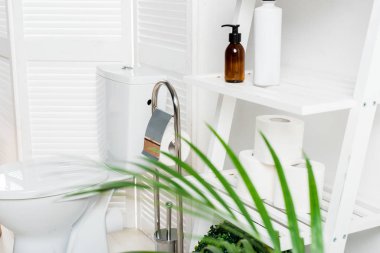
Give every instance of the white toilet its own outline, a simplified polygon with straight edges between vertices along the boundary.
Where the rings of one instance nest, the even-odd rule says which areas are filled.
[[[147,125],[152,114],[152,109],[150,103],[154,86],[157,82],[167,79],[157,70],[147,67],[130,68],[119,64],[110,64],[97,67],[98,81],[99,86],[103,87],[104,92],[100,93],[106,95],[102,98],[100,95],[100,100],[104,99],[106,101],[105,106],[105,126],[106,160],[108,164],[139,171],[138,169],[125,162],[138,160],[143,149],[143,142]],[[161,107],[166,105],[167,92],[164,89],[159,95],[158,100],[158,104],[161,109],[166,109]]]
[[[66,252],[67,245],[69,241],[72,230],[76,223],[89,207],[95,204],[101,196],[82,196],[66,201],[63,197],[68,193],[75,191],[80,188],[92,186],[106,181],[109,176],[107,171],[102,167],[97,165],[91,161],[50,158],[21,163],[17,163],[0,166],[0,223],[12,230],[15,236],[14,248],[14,252],[19,253],[55,252],[60,253]]]
[[[88,160],[61,158],[63,157],[38,160],[24,163],[9,164],[0,167],[0,223],[14,232],[15,238],[14,253],[104,253],[108,252],[106,233],[105,215],[113,192],[107,192],[100,195],[82,196],[68,199],[63,197],[67,194],[82,188],[95,185],[111,180],[120,179],[126,180],[132,178],[113,174],[100,165]],[[106,148],[105,160],[108,164],[136,171],[137,169],[128,165],[127,161],[135,161],[141,154],[146,127],[151,115],[151,107],[149,103],[154,85],[165,77],[153,69],[145,68],[130,69],[119,64],[99,66],[97,71],[99,87],[103,87],[99,95],[100,102],[104,100],[105,129],[104,140]],[[135,201],[130,200],[125,217],[129,217],[127,223],[134,224]],[[165,104],[166,94],[160,94],[159,98],[161,106]]]

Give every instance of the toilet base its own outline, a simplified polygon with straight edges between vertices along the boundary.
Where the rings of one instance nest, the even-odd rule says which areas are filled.
[[[44,235],[15,235],[14,246],[14,253],[66,253],[66,248],[67,244],[70,234],[70,228],[65,231],[61,231],[56,233],[51,233]]]
[[[113,190],[103,193],[98,196],[99,199],[91,206],[88,207],[87,211],[83,214],[81,218],[74,226],[72,231],[66,253],[82,253],[86,252],[97,253],[108,253],[108,247],[106,225],[105,216],[107,211],[108,205],[111,199],[113,194]]]

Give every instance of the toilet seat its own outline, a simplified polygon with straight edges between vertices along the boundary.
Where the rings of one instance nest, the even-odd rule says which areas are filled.
[[[103,182],[108,179],[108,171],[99,164],[91,160],[52,158],[44,158],[25,162],[21,162],[0,166],[0,200],[15,200],[39,198],[48,197],[70,193],[82,188],[93,186]]]

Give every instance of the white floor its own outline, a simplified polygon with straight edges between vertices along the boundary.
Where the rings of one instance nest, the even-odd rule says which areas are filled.
[[[129,229],[118,232],[112,233],[108,235],[109,249],[109,253],[117,253],[131,251],[137,251],[141,250],[154,251],[155,247],[154,246],[154,242],[146,236],[140,231],[132,229]]]
[[[115,232],[108,235],[109,247],[109,253],[116,253],[132,251],[146,250],[150,251],[154,251],[154,243],[140,231],[132,229],[128,229],[119,232]],[[3,228],[3,234],[0,240],[0,253],[12,253],[13,241],[13,237],[12,233]]]

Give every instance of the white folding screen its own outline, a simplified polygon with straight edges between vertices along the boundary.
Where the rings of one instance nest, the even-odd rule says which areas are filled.
[[[96,157],[100,156],[102,144],[99,142],[102,132],[97,123],[98,119],[97,92],[99,88],[96,83],[96,66],[103,63],[124,61],[128,58],[128,45],[126,35],[123,30],[125,20],[123,16],[124,5],[123,0],[87,0],[71,1],[49,0],[23,0],[22,13],[27,66],[27,90],[29,101],[31,152],[33,157],[37,157],[52,154],[64,154],[85,155]]]
[[[136,15],[135,19],[136,27],[136,51],[137,57],[140,63],[156,66],[163,69],[177,73],[184,74],[188,73],[191,61],[189,57],[191,54],[191,45],[189,42],[189,37],[191,33],[189,18],[189,6],[191,1],[183,0],[136,0]]]
[[[12,78],[11,57],[10,42],[8,24],[8,8],[5,0],[0,0],[0,163],[8,162],[16,160],[17,156],[16,124],[15,119],[14,94]]]
[[[28,63],[28,85],[31,134],[32,153],[34,157],[52,154],[64,154],[87,155],[94,157],[99,155],[99,146],[98,140],[100,132],[98,128],[97,121],[98,110],[96,97],[97,91],[95,71],[96,63],[88,62],[40,62],[34,61]]]
[[[5,39],[3,38],[8,38],[8,27],[7,8],[5,0],[0,0],[0,38]]]
[[[192,64],[192,21],[191,17],[192,13],[192,1],[186,0],[135,0],[135,52],[138,63],[152,66],[161,69],[163,73],[167,73],[169,81],[173,84],[178,94],[181,105],[182,129],[190,132],[190,92],[182,79],[183,75],[191,74]],[[168,97],[167,108],[170,112],[172,108],[170,97]]]
[[[168,80],[175,88],[179,98],[181,109],[181,123],[183,131],[191,132],[190,111],[191,107],[190,102],[190,93],[188,88],[182,80],[183,75],[191,73],[191,9],[191,1],[185,0],[135,0],[135,18],[136,36],[135,40],[136,56],[137,61],[141,64],[149,65],[160,69],[168,76]],[[151,190],[139,190],[139,222],[138,226],[148,237],[153,237],[154,227],[153,194]],[[161,194],[161,205],[170,200],[174,202],[176,199],[165,194]],[[166,210],[162,207],[161,213],[162,227],[166,226]],[[189,217],[185,217],[184,227],[185,231],[189,231],[191,223]],[[166,107],[168,112],[172,112],[172,102],[169,96]],[[173,212],[173,226],[176,226],[176,216]],[[185,242],[185,249],[187,246],[187,242]]]

